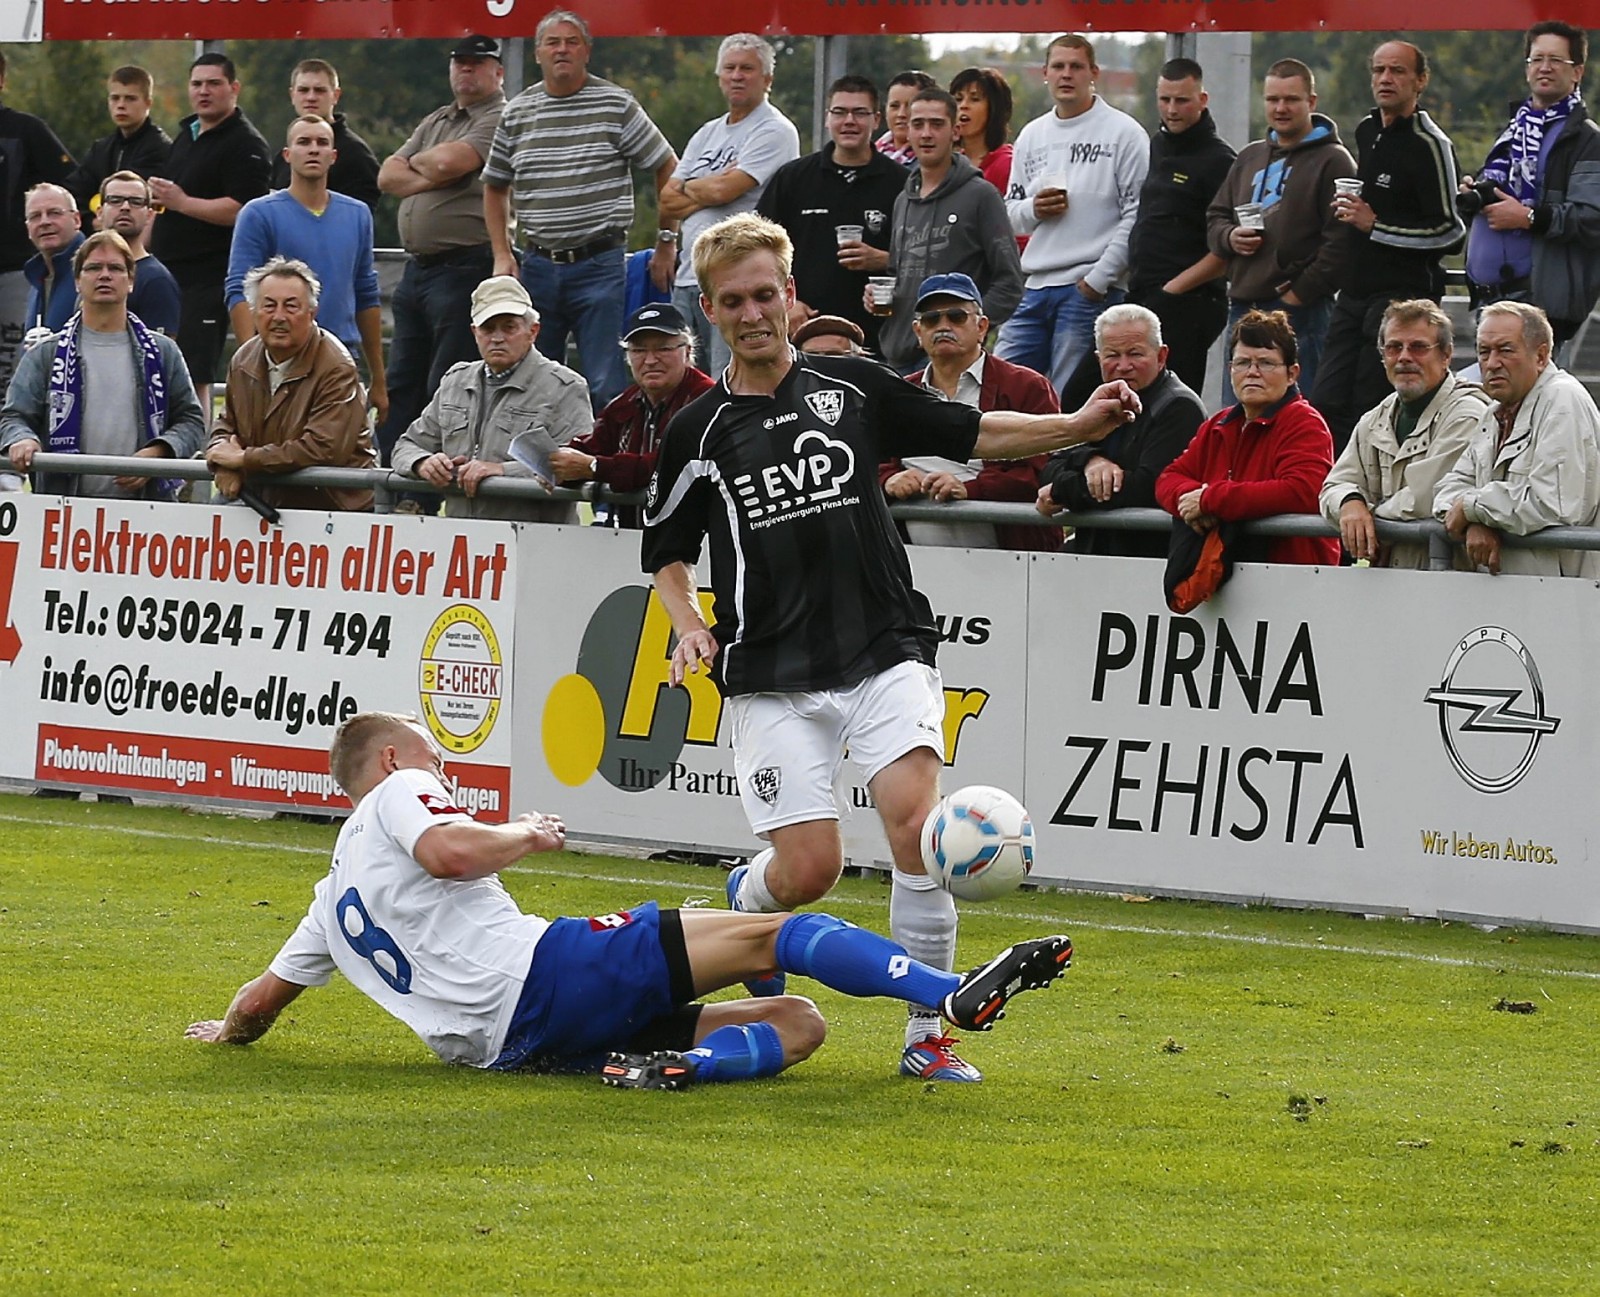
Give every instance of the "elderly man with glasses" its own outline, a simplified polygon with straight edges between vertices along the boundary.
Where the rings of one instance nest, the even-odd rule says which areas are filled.
[[[1490,400],[1479,386],[1457,380],[1451,369],[1453,330],[1449,316],[1432,300],[1420,299],[1392,303],[1380,323],[1378,352],[1393,392],[1358,420],[1350,439],[1326,479],[1319,499],[1324,518],[1339,528],[1345,549],[1354,560],[1380,566],[1426,569],[1429,565],[1427,545],[1384,545],[1377,540],[1375,520],[1416,521],[1433,517],[1435,489],[1469,442]]]
[[[670,303],[652,303],[639,308],[628,318],[621,342],[634,382],[600,412],[593,429],[552,454],[551,464],[560,485],[572,485],[593,480],[618,493],[644,490],[654,469],[667,422],[684,406],[714,385],[712,378],[694,366],[693,335],[682,313]],[[613,525],[633,529],[642,526],[638,507],[611,505],[608,517]]]

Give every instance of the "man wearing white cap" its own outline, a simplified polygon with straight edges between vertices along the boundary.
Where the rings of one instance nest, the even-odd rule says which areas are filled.
[[[471,297],[471,324],[482,360],[457,364],[446,372],[430,403],[397,442],[391,456],[392,468],[440,487],[459,487],[446,498],[445,516],[576,523],[576,507],[565,503],[481,496],[478,488],[485,479],[499,474],[531,481],[534,472],[511,456],[511,439],[530,432],[534,443],[547,439],[561,447],[592,426],[588,387],[582,376],[543,355],[533,346],[539,331],[539,315],[522,283],[513,276],[494,276],[480,283]]]

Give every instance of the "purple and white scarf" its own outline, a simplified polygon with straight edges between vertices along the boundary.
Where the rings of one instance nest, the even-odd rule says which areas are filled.
[[[85,378],[79,339],[82,322],[81,310],[71,317],[59,335],[51,367],[47,408],[49,453],[79,454],[82,431]],[[164,433],[167,420],[167,390],[161,355],[153,333],[131,311],[127,317],[141,371],[141,390],[143,398],[143,424],[139,441],[141,447]],[[157,483],[163,499],[172,496],[180,483],[176,480]]]
[[[1546,109],[1536,108],[1531,99],[1520,105],[1507,128],[1494,143],[1477,179],[1491,181],[1526,205],[1533,206],[1537,197],[1537,171],[1544,138],[1552,126],[1564,121],[1581,101],[1581,95],[1576,92]]]

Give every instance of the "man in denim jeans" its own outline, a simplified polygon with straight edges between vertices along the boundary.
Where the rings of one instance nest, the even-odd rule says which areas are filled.
[[[399,234],[411,256],[392,300],[394,323],[387,373],[390,409],[376,436],[386,464],[396,442],[419,416],[450,366],[477,358],[478,350],[471,331],[469,304],[474,288],[492,273],[493,256],[483,218],[481,184],[477,176],[489,151],[505,103],[499,41],[473,35],[459,42],[449,55],[452,101],[426,116],[403,146],[384,161],[377,177],[380,190],[399,199]],[[434,512],[439,498],[416,492],[395,507],[404,512]]]
[[[574,13],[556,8],[539,20],[535,53],[544,78],[508,103],[483,171],[485,220],[495,253],[494,274],[517,275],[520,265],[507,228],[513,207],[521,246],[520,275],[542,319],[537,347],[548,359],[563,362],[569,337],[575,340],[596,413],[630,381],[617,343],[625,310],[625,251],[634,215],[633,168],[653,172],[658,191],[666,184],[678,162],[671,146],[630,92],[587,71],[593,41],[585,21]],[[658,290],[670,282],[672,246],[659,238],[651,274]]]
[[[1150,141],[1136,121],[1095,94],[1098,69],[1092,44],[1080,35],[1058,36],[1048,47],[1043,75],[1055,106],[1023,128],[1016,142],[1006,208],[1014,231],[1029,240],[1021,258],[1027,287],[1019,307],[1001,329],[995,355],[1048,375],[1058,394],[1093,348],[1094,320],[1104,309],[1123,300],[1128,279],[1130,233],[1138,213],[1140,192],[1149,168]]]

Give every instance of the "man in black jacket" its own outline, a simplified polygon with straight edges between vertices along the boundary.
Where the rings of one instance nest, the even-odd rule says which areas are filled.
[[[764,188],[755,210],[786,228],[793,243],[797,301],[790,317],[791,333],[816,315],[831,315],[851,320],[862,329],[867,349],[875,351],[883,317],[868,313],[862,300],[869,275],[888,273],[891,216],[895,201],[906,182],[906,168],[872,147],[880,117],[877,88],[865,77],[846,75],[829,86],[825,119],[831,141],[820,150],[783,165]]]
[[[119,171],[131,171],[146,179],[158,173],[170,154],[171,139],[150,117],[153,98],[153,79],[149,71],[133,64],[115,68],[107,80],[107,106],[116,130],[92,143],[85,157],[64,182],[84,213],[93,217],[104,179]]]
[[[1187,447],[1206,415],[1201,399],[1173,372],[1160,320],[1148,307],[1125,303],[1110,308],[1095,321],[1095,349],[1105,381],[1124,380],[1140,397],[1143,406],[1138,416],[1097,443],[1073,447],[1051,455],[1041,473],[1036,508],[1048,517],[1065,509],[1077,513],[1124,508],[1157,508],[1155,480],[1171,461]],[[1165,558],[1170,531],[1131,531],[1078,526],[1069,542],[1067,552]]]
[[[1393,301],[1419,299],[1441,300],[1444,287],[1443,255],[1460,248],[1466,230],[1455,208],[1458,172],[1453,142],[1418,105],[1428,79],[1426,56],[1418,47],[1402,40],[1380,44],[1371,57],[1371,82],[1376,108],[1356,129],[1358,186],[1349,186],[1335,199],[1338,216],[1351,230],[1346,276],[1335,303],[1312,398],[1333,432],[1336,453],[1343,450],[1358,419],[1392,392],[1377,346],[1382,315]]]
[[[20,358],[22,338],[29,323],[24,319],[30,289],[22,269],[35,253],[24,218],[25,194],[40,183],[63,183],[73,166],[73,158],[50,127],[39,117],[0,105],[0,393],[9,385],[14,366]],[[0,91],[4,91],[6,68],[5,54],[0,50]]]
[[[1138,214],[1130,236],[1130,282],[1127,300],[1147,307],[1158,317],[1171,354],[1166,364],[1187,387],[1199,392],[1203,388],[1208,352],[1225,325],[1227,314],[1225,263],[1207,250],[1206,208],[1232,166],[1236,151],[1220,137],[1208,108],[1201,65],[1183,57],[1170,61],[1161,70],[1157,84],[1160,126],[1152,139],[1149,170],[1141,191]],[[1090,388],[1101,382],[1097,371],[1090,377]]]
[[[312,58],[300,61],[292,71],[289,94],[296,116],[319,116],[333,127],[336,158],[328,173],[328,189],[362,201],[375,213],[381,193],[378,182],[379,163],[370,145],[347,124],[345,114],[334,110],[343,95],[337,70],[325,60]],[[288,162],[281,151],[274,158],[271,182],[272,189],[287,189],[292,179]]]
[[[204,53],[195,60],[189,72],[188,94],[195,113],[179,122],[177,139],[160,175],[151,178],[152,197],[163,209],[155,223],[150,249],[170,270],[183,292],[179,342],[203,407],[207,409],[229,322],[223,292],[234,225],[242,205],[268,192],[272,150],[238,105],[240,87],[232,60],[219,53]]]

